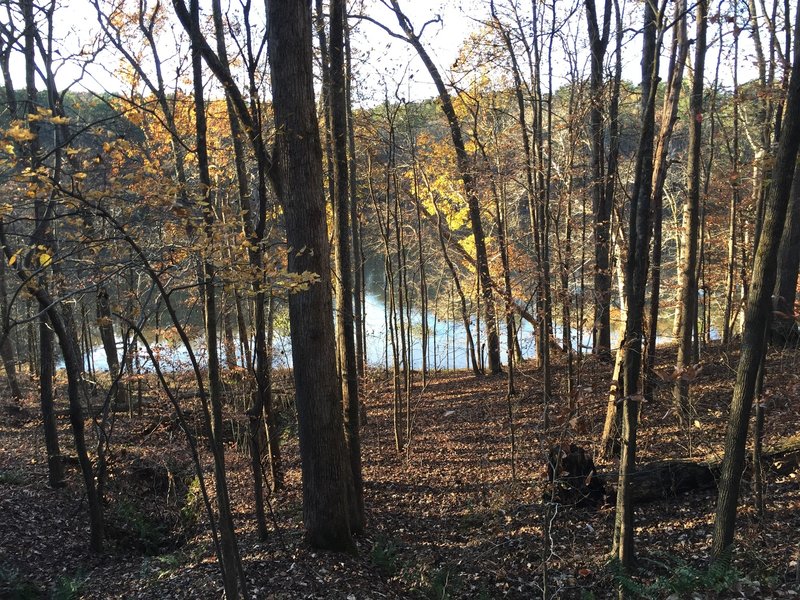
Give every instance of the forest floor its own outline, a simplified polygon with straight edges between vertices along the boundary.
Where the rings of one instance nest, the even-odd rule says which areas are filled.
[[[391,381],[381,372],[372,372],[362,385],[367,414],[362,443],[368,524],[355,556],[316,551],[303,544],[300,472],[297,440],[290,402],[284,408],[283,452],[287,490],[269,497],[271,535],[260,542],[255,531],[249,459],[240,451],[245,422],[232,384],[227,452],[229,480],[242,559],[252,599],[325,598],[351,600],[394,598],[612,598],[617,580],[607,560],[613,534],[613,507],[590,510],[543,502],[548,483],[545,468],[547,451],[556,443],[575,443],[594,453],[602,430],[611,366],[588,357],[581,366],[577,418],[566,418],[567,396],[558,393],[549,406],[552,428],[544,431],[540,373],[527,363],[516,373],[517,394],[511,400],[515,446],[512,477],[511,424],[505,377],[477,379],[467,372],[433,372],[426,387],[417,372],[411,403],[411,438],[404,452],[396,452],[392,422]],[[186,441],[162,395],[145,378],[142,415],[117,412],[111,436],[106,496],[107,548],[101,555],[89,552],[87,512],[71,442],[63,390],[59,392],[59,428],[67,469],[67,487],[55,491],[47,487],[47,464],[33,381],[30,394],[19,406],[0,398],[0,598],[221,598],[222,592],[206,517],[199,500]],[[800,472],[784,475],[766,473],[765,518],[757,520],[750,481],[743,481],[734,561],[731,570],[706,571],[716,496],[713,490],[690,493],[637,507],[635,521],[637,576],[624,581],[645,598],[796,598],[800,593]],[[719,461],[738,354],[715,345],[704,353],[702,373],[691,383],[696,414],[689,432],[682,431],[671,407],[672,390],[668,380],[657,387],[654,402],[644,405],[639,432],[639,462],[691,456],[696,460]],[[800,352],[771,352],[767,370],[766,445],[800,431]],[[176,376],[186,408],[197,415],[188,384]],[[594,459],[599,472],[613,474],[618,463]],[[565,368],[558,364],[554,390],[564,390]]]

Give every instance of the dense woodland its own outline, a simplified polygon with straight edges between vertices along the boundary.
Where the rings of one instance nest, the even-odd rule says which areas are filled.
[[[401,0],[240,1],[3,0],[0,21],[0,188],[0,349],[5,375],[0,396],[0,596],[15,598],[408,598],[796,597],[800,586],[796,533],[800,524],[796,297],[800,244],[800,9],[790,0],[539,1],[499,0],[462,5],[472,30],[449,28],[447,7],[433,17]],[[457,60],[445,66],[435,52],[444,38],[459,44]],[[378,47],[360,47],[366,39],[403,47],[398,64]]]

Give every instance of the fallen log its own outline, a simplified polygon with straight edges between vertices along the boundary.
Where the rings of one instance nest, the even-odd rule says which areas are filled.
[[[674,498],[687,492],[709,490],[716,490],[722,461],[712,463],[687,460],[663,460],[640,464],[631,476],[631,493],[633,503],[642,503]],[[765,451],[763,457],[764,467],[778,475],[787,475],[800,466],[800,433],[777,441]],[[615,498],[617,487],[617,474],[606,473],[607,489],[611,498]],[[749,464],[744,476],[753,470]]]
[[[688,461],[667,460],[642,464],[631,476],[631,494],[633,503],[641,503],[673,498],[686,492],[712,489],[716,488],[719,471],[719,465]],[[616,495],[616,480],[610,484]]]

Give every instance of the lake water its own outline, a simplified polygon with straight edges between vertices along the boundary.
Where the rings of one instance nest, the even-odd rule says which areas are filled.
[[[428,320],[429,335],[428,342],[428,367],[438,369],[469,369],[466,334],[463,323],[449,319],[434,318],[431,309]],[[368,293],[365,302],[366,351],[368,364],[375,367],[392,366],[392,351],[385,325],[385,315],[382,295]],[[163,371],[172,372],[191,367],[187,350],[179,340],[175,343],[150,341]],[[274,338],[274,367],[291,367],[291,344],[288,331],[277,327]],[[415,370],[422,369],[421,313],[412,309],[412,363]],[[529,322],[518,320],[518,332],[519,342],[524,358],[532,358],[535,352],[535,334]],[[107,371],[107,361],[103,347],[99,345],[93,348],[91,363],[95,371]],[[206,360],[206,348],[204,339],[200,337],[193,340],[193,350],[202,365]],[[139,358],[142,371],[152,371],[152,362],[141,348]],[[503,323],[500,330],[501,354],[504,363],[506,356],[506,337]],[[618,343],[622,324],[612,324],[612,347]],[[586,350],[591,346],[591,331],[585,331],[580,342]],[[656,343],[666,343],[674,341],[670,335],[660,335]],[[579,341],[574,328],[572,334],[572,345],[576,350]],[[562,329],[555,325],[555,338],[561,341]],[[665,319],[663,330],[671,329],[671,319]],[[473,337],[477,341],[474,321],[471,328]],[[118,352],[122,352],[122,340],[118,339]],[[225,360],[224,347],[220,353],[221,361]],[[712,329],[712,337],[718,337],[718,332]],[[483,343],[485,332],[481,330],[481,343]],[[85,368],[89,368],[88,361],[85,357]],[[237,343],[237,359],[240,351]]]
[[[431,312],[428,319],[428,354],[429,368],[444,369],[463,369],[469,367],[465,328],[463,323],[441,318],[434,319]],[[385,326],[383,298],[373,294],[367,294],[365,304],[365,320],[367,359],[369,365],[379,367],[387,364],[387,348],[389,353],[388,363],[391,368],[391,348]],[[188,351],[181,342],[157,342],[153,339],[150,343],[160,363],[162,370],[171,372],[191,367]],[[283,331],[275,330],[273,349],[274,353],[274,367],[291,367],[291,344],[288,331]],[[411,313],[412,329],[412,360],[414,369],[422,369],[421,313],[413,309]],[[532,326],[524,320],[518,327],[519,342],[524,358],[531,358],[535,351],[535,338]],[[106,354],[100,344],[93,348],[91,359],[84,358],[87,368],[89,359],[95,371],[108,371]],[[205,340],[201,337],[193,339],[192,348],[201,364],[205,362],[206,354]],[[144,349],[140,348],[139,358],[142,370],[148,372],[152,370],[152,364]],[[500,330],[501,351],[505,362],[506,343],[505,327]],[[591,341],[591,332],[584,334],[582,342],[587,348]],[[122,340],[118,338],[118,353],[122,353],[123,345]],[[471,330],[473,338],[477,341],[474,321]],[[577,348],[578,340],[573,332],[573,345]],[[562,332],[556,327],[556,335],[559,340]],[[221,351],[221,361],[225,360],[224,347]],[[485,332],[481,331],[482,344]],[[237,343],[237,359],[240,357]]]

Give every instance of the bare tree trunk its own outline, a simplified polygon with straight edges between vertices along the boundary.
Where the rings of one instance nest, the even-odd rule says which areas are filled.
[[[687,33],[687,0],[680,0],[675,3],[675,20],[668,75],[668,92],[664,99],[661,124],[654,155],[653,194],[653,248],[651,266],[651,297],[649,310],[644,389],[644,394],[648,402],[652,400],[660,301],[664,189],[669,168],[669,148],[673,130],[677,119],[684,68],[688,54],[689,44]]]
[[[215,268],[211,254],[215,245],[215,218],[212,200],[207,139],[207,130],[201,56],[199,44],[201,38],[199,0],[190,0],[192,63],[197,162],[200,184],[196,200],[202,209],[207,250],[201,258],[200,283],[204,309],[208,372],[211,436],[216,497],[219,520],[220,543],[223,581],[226,598],[234,600],[242,596],[247,597],[247,585],[240,560],[228,491],[224,453],[222,403],[223,395],[218,346],[218,324]]]
[[[386,336],[385,349],[385,363],[387,373],[389,366],[389,350],[391,346],[393,374],[393,429],[396,451],[400,452],[403,447],[403,438],[400,426],[401,415],[400,404],[400,369],[399,334],[397,324],[396,289],[395,275],[393,267],[390,239],[391,227],[391,208],[390,204],[391,188],[391,166],[393,147],[391,141],[387,151],[389,156],[386,168],[386,209],[384,217],[379,206],[372,182],[372,162],[368,157],[368,178],[369,192],[378,222],[384,250],[384,319]],[[390,139],[392,135],[394,113],[388,112]]]
[[[757,250],[745,316],[745,326],[741,354],[729,417],[724,447],[725,451],[716,512],[712,557],[715,562],[726,562],[730,560],[734,538],[740,479],[743,471],[748,426],[760,363],[763,359],[766,347],[765,332],[769,322],[772,309],[770,297],[774,289],[776,277],[774,266],[777,260],[781,235],[784,226],[800,140],[800,112],[789,109],[786,113],[774,162],[769,193],[765,206],[764,223]],[[786,102],[787,106],[800,106],[800,10],[797,10],[792,68]]]
[[[39,301],[39,354],[40,402],[43,420],[45,443],[48,459],[48,480],[51,487],[55,488],[64,486],[64,471],[59,447],[54,405],[53,386],[54,369],[53,334],[49,324],[46,307]],[[37,111],[37,103],[35,51],[35,28],[33,0],[24,0],[21,4],[25,29],[23,33],[26,85],[27,113],[34,115]],[[37,199],[34,206],[36,223],[34,232],[31,237],[31,247],[52,248],[53,242],[48,212],[50,205]],[[29,126],[34,137],[24,148],[27,166],[35,173],[41,164],[38,138],[39,128],[36,119],[31,119]],[[41,288],[43,293],[47,293],[47,275],[43,273],[37,277],[37,286]],[[76,448],[83,444],[82,419],[77,430],[73,430],[76,436]],[[98,540],[98,550],[102,543],[102,535]],[[10,259],[9,248],[5,248],[6,254]]]
[[[348,447],[353,489],[351,512],[351,530],[355,533],[363,533],[365,523],[359,418],[359,386],[356,357],[352,286],[351,211],[351,197],[348,156],[347,99],[346,89],[345,34],[346,6],[344,0],[332,0],[330,6],[330,101],[331,129],[333,141],[334,203],[334,221],[336,246],[335,261],[337,275],[336,286],[337,308],[337,334],[342,376],[342,388],[344,407],[344,423]]]
[[[427,261],[423,247],[423,235],[424,231],[421,206],[419,198],[419,177],[416,150],[416,133],[412,130],[411,117],[408,103],[406,103],[406,118],[408,129],[409,142],[411,157],[412,181],[412,194],[416,210],[416,237],[420,276],[419,281],[421,324],[421,347],[422,369],[422,381],[423,387],[427,384],[429,359],[428,354],[429,333],[428,312],[428,296],[426,266]]]
[[[315,274],[308,287],[290,295],[289,302],[293,365],[298,415],[306,537],[313,547],[350,551],[354,549],[350,531],[348,489],[352,473],[347,458],[342,412],[341,391],[337,374],[329,260],[330,256],[322,178],[322,155],[314,101],[310,9],[306,3],[287,0],[272,0],[268,6],[268,53],[271,73],[276,131],[276,161],[271,176],[285,213],[288,246],[306,251],[289,253],[289,271],[302,277],[305,272]]]
[[[707,17],[708,0],[699,0],[697,4],[697,27],[695,45],[695,62],[690,100],[689,141],[689,160],[687,172],[688,193],[684,207],[683,225],[684,233],[683,252],[681,268],[680,309],[682,315],[679,339],[677,366],[680,376],[676,378],[674,388],[674,402],[681,424],[687,428],[691,415],[691,405],[689,395],[689,379],[682,375],[693,359],[693,335],[697,321],[698,291],[697,270],[698,237],[700,226],[700,189],[702,173],[701,158],[703,107],[704,68],[706,49]]]
[[[611,10],[612,6],[611,0],[605,0],[601,33],[598,23],[595,0],[585,0],[585,4],[590,43],[591,63],[590,94],[591,98],[590,117],[591,153],[591,180],[594,221],[595,262],[594,269],[594,306],[593,349],[594,353],[606,359],[610,358],[610,303],[611,297],[610,238],[611,201],[605,197],[604,177],[604,138],[602,121],[603,83],[602,75],[604,58],[609,38]]]
[[[612,211],[617,178],[616,173],[620,150],[619,135],[619,102],[622,74],[622,53],[623,29],[622,16],[618,0],[614,0],[615,25],[616,31],[615,38],[615,69],[609,111],[609,146],[605,184],[604,198],[608,199],[609,211]],[[615,451],[619,444],[621,413],[617,400],[621,398],[619,386],[623,354],[622,344],[620,344],[615,357],[614,373],[610,387],[603,432],[601,440],[601,452],[603,456],[610,457]],[[626,299],[623,292],[620,296],[622,312],[625,316]],[[586,225],[584,220],[581,234],[585,236]],[[584,275],[582,270],[582,280],[581,289],[584,289]],[[614,267],[609,263],[609,276]],[[614,244],[609,238],[609,250]],[[612,226],[609,222],[609,236]]]
[[[357,198],[357,162],[355,140],[355,128],[352,107],[352,65],[350,41],[350,29],[347,25],[345,17],[345,70],[346,102],[348,145],[348,165],[350,200],[350,219],[352,238],[352,251],[354,259],[353,278],[353,292],[354,322],[356,349],[356,360],[358,376],[364,376],[366,365],[366,343],[363,306],[364,286],[363,278],[364,266],[361,244],[361,229]]]
[[[736,261],[737,214],[740,198],[739,147],[739,91],[738,76],[739,54],[739,31],[738,26],[734,34],[733,98],[733,135],[731,152],[732,172],[732,190],[728,213],[729,217],[726,280],[726,289],[722,341],[726,346],[731,340],[734,293]],[[737,11],[733,10],[734,25],[737,23]]]
[[[625,289],[627,316],[623,349],[624,353],[623,379],[624,383],[622,444],[619,471],[619,486],[617,495],[614,543],[614,551],[623,569],[631,569],[634,558],[634,524],[630,485],[630,479],[636,465],[637,431],[639,406],[642,396],[638,391],[641,366],[643,312],[647,278],[647,258],[649,243],[649,221],[652,184],[654,129],[654,109],[658,68],[657,35],[661,15],[656,15],[649,2],[644,9],[642,76],[642,129],[636,160],[635,179],[631,197]],[[624,598],[624,589],[620,587],[620,596]]]

